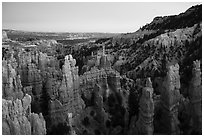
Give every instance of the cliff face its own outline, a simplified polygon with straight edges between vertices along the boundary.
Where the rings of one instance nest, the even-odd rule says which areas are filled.
[[[179,134],[180,131],[179,130],[178,123],[179,125],[178,116],[178,107],[180,99],[180,90],[179,92],[180,86],[180,82],[179,69],[179,65],[177,64],[174,65],[172,65],[168,66],[167,71],[168,69],[167,74],[162,85],[163,85],[163,89],[161,92],[161,99],[162,115],[161,119],[162,127],[164,128],[163,131],[166,134]]]
[[[81,100],[79,93],[79,84],[78,67],[75,67],[76,62],[71,55],[65,57],[65,62],[62,71],[59,68],[58,60],[53,56],[49,56],[45,53],[43,53],[38,50],[34,48],[27,49],[20,48],[15,49],[11,49],[11,51],[15,52],[15,56],[13,53],[7,57],[7,61],[3,60],[3,97],[7,99],[15,99],[17,98],[22,99],[24,93],[29,94],[32,98],[31,107],[32,105],[32,112],[38,113],[42,113],[46,118],[48,124],[46,128],[50,129],[54,126],[56,126],[61,123],[67,123],[67,114],[68,112],[73,114],[73,118],[82,108],[83,103]],[[36,115],[33,115],[31,124],[37,120],[42,118],[41,117],[37,118]],[[37,132],[42,132],[35,128],[31,129]]]
[[[43,80],[41,76],[41,72],[38,68],[39,60],[38,61],[39,56],[39,52],[37,51],[28,51],[30,52],[24,51],[19,51],[18,54],[17,58],[18,60],[18,67],[17,69],[19,74],[20,74],[23,87],[25,88],[25,92],[31,95],[33,99],[32,102],[33,108],[33,112],[38,112],[36,113],[42,112],[41,107],[42,86],[42,82]]]
[[[151,135],[154,133],[154,125],[153,125],[155,109],[155,103],[153,99],[153,90],[152,83],[150,78],[148,78],[143,81],[142,81],[138,79],[137,85],[140,85],[141,91],[141,95],[138,102],[139,107],[139,111],[138,115],[137,113],[132,116],[130,122],[128,134],[135,135],[135,134],[144,135],[146,134]],[[140,88],[135,88],[135,90],[138,90]],[[137,107],[136,104],[135,107]],[[133,109],[132,107],[131,109]]]
[[[3,83],[2,87],[3,91],[2,98],[3,96],[2,104],[3,108],[2,109],[2,119],[3,134],[23,135],[36,134],[46,134],[45,121],[41,113],[39,116],[38,114],[31,113],[31,103],[32,97],[25,93],[33,93],[29,91],[32,90],[32,86],[30,87],[24,87],[21,83],[21,76],[17,73],[18,67],[18,60],[16,61],[14,57],[14,53],[12,52],[10,57],[6,60],[3,60],[2,65],[2,79]],[[41,89],[40,87],[39,90]]]
[[[31,127],[31,131],[33,135],[46,135],[46,125],[43,115],[42,117],[42,113],[38,114],[40,115],[33,113],[31,113],[30,117],[29,121],[30,120]]]
[[[193,62],[193,66],[192,75],[193,76],[190,82],[189,92],[190,102],[191,110],[191,114],[193,122],[193,131],[196,134],[201,134],[202,132],[202,80],[201,76],[200,61],[197,60]]]
[[[3,60],[2,70],[3,74],[2,77],[3,85],[2,90],[3,88],[3,98],[8,100],[9,101],[13,101],[17,99],[22,99],[24,95],[25,94],[29,94],[33,100],[29,103],[32,107],[32,112],[43,113],[47,111],[46,103],[47,97],[45,92],[46,92],[43,88],[44,79],[41,72],[48,72],[44,70],[43,70],[41,66],[39,65],[44,65],[44,67],[47,71],[48,66],[54,67],[58,65],[51,65],[53,64],[52,59],[53,61],[53,56],[52,58],[48,58],[48,57],[45,53],[45,55],[37,50],[33,49],[28,49],[30,50],[16,47],[18,48],[11,48],[11,54],[8,54]],[[30,114],[29,118],[32,134],[46,134],[46,133],[45,121],[41,113],[39,116],[36,114]],[[11,132],[5,133],[6,134],[31,134],[31,132],[27,132],[25,133],[19,129],[14,133],[12,131],[16,129],[11,129]],[[46,58],[39,59],[43,54]],[[42,59],[44,59],[44,62],[42,62]],[[39,129],[39,126],[43,128]],[[21,116],[20,119],[22,119]],[[25,119],[24,116],[23,119]]]
[[[76,62],[75,59],[73,59],[71,55],[69,55],[65,57],[65,62],[62,69],[63,77],[58,89],[52,97],[50,101],[49,102],[49,115],[51,120],[51,124],[53,125],[57,125],[60,123],[64,123],[68,122],[67,119],[67,115],[68,113],[72,113],[74,118],[79,112],[80,112],[83,106],[83,103],[80,97],[79,92],[79,84],[78,67],[75,67]]]
[[[43,53],[37,49],[32,48],[28,49],[22,49],[20,48],[16,54],[18,55],[16,57],[18,66],[16,70],[21,77],[21,80],[24,92],[32,96],[32,111],[35,112],[39,113],[41,112],[46,113],[43,111],[47,111],[45,107],[44,107],[47,102],[47,95],[46,97],[47,91],[45,87],[46,87],[44,83],[47,83],[48,77],[52,76],[53,72],[54,73],[58,72],[59,70],[59,65],[57,60],[53,56],[49,56],[45,53]],[[53,75],[55,77],[57,77],[57,75]]]
[[[95,56],[95,65],[91,67],[90,71],[86,71],[80,78],[80,88],[81,96],[85,103],[85,107],[78,117],[74,123],[76,128],[75,130],[77,134],[120,134],[124,132],[124,129],[128,128],[128,120],[129,116],[128,107],[128,97],[129,93],[122,90],[120,82],[121,78],[119,73],[110,67],[110,63],[105,54],[106,53],[102,53],[104,54]],[[114,112],[118,112],[117,114]]]
[[[138,134],[143,134],[152,135],[154,130],[153,122],[154,110],[153,92],[152,84],[150,79],[149,77],[146,81],[145,87],[143,89],[139,104],[140,108],[139,114],[139,118],[136,124],[137,130],[138,130]]]
[[[22,100],[17,99],[12,101],[13,100],[8,100],[2,99],[2,107],[3,105],[2,112],[2,127],[3,135],[30,135],[39,134],[44,135],[46,134],[45,121],[41,113],[40,115],[32,113],[31,112],[31,95],[30,97],[27,93]]]
[[[23,93],[22,88],[20,75],[17,74],[15,68],[16,70],[16,65],[13,64],[16,64],[15,59],[11,55],[10,61],[4,60],[2,62],[2,93],[3,98],[12,100],[13,99],[18,99],[16,98],[22,99],[23,95]]]
[[[2,73],[2,126],[3,134],[97,134],[113,135],[124,134],[202,134],[202,92],[201,63],[195,59],[201,60],[202,56],[202,24],[200,18],[201,6],[196,6],[177,16],[155,18],[152,23],[146,25],[135,33],[123,34],[117,37],[99,40],[95,43],[80,44],[70,48],[69,46],[57,45],[56,41],[44,40],[37,40],[34,38],[19,38],[19,41],[15,41],[5,40],[4,43],[9,43],[9,46],[3,46]],[[98,50],[103,44],[103,50]],[[174,20],[178,23],[176,27]],[[108,48],[105,52],[105,46]]]

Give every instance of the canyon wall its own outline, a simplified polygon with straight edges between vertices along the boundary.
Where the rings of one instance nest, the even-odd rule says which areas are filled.
[[[192,77],[191,82],[190,80],[189,94],[191,114],[193,122],[192,128],[193,126],[193,132],[196,134],[202,134],[202,81],[200,65],[200,61],[197,60],[193,62]]]
[[[46,124],[44,119],[41,113],[39,115],[34,113],[31,113],[31,96],[27,94],[23,97],[23,99],[10,100],[2,99],[2,132],[3,130],[2,134],[5,135],[45,135],[46,133]]]
[[[163,85],[163,89],[161,92],[161,97],[162,113],[161,124],[162,122],[163,132],[166,134],[179,134],[179,129],[178,124],[179,126],[178,113],[178,108],[180,97],[180,90],[179,92],[180,86],[180,79],[179,70],[179,66],[180,65],[177,64],[173,65],[167,66],[167,74],[162,84]]]

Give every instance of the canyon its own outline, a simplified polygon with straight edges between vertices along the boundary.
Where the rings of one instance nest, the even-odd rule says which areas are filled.
[[[200,18],[201,14],[202,5],[198,5],[191,8],[184,13],[171,17],[156,17],[151,23],[144,26],[134,33],[127,34],[109,35],[97,38],[95,42],[85,42],[65,45],[64,43],[54,38],[50,34],[51,39],[46,39],[43,37],[35,37],[35,33],[29,38],[30,33],[26,37],[18,35],[18,31],[13,31],[3,30],[2,37],[2,131],[3,135],[105,135],[189,135],[202,134],[202,22]],[[167,22],[180,22],[179,20],[191,18],[194,14],[198,15],[191,21],[169,26]]]

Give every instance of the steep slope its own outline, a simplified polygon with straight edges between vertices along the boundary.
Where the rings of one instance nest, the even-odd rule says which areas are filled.
[[[51,46],[45,46],[43,41],[41,42],[37,40],[32,41],[26,40],[26,42],[10,40],[6,41],[8,45],[2,47],[3,51],[2,66],[2,99],[2,115],[2,126],[3,134],[110,134],[114,135],[119,134],[202,134],[202,97],[202,68],[202,25],[200,12],[203,6],[199,5],[191,8],[184,13],[178,15],[167,17],[158,17],[149,24],[140,29],[134,33],[120,35],[116,37],[101,39],[95,42],[78,44],[73,46],[69,46],[55,43]],[[28,46],[33,43],[37,44],[34,46]],[[177,25],[173,26],[176,20]]]
[[[197,24],[192,27],[183,29],[178,29],[175,31],[162,34],[153,39],[146,41],[135,50],[135,47],[131,47],[131,48],[128,59],[127,63],[123,65],[125,66],[129,66],[130,67],[126,67],[128,72],[129,71],[133,69],[135,73],[136,71],[135,77],[139,77],[138,76],[137,74],[141,74],[141,70],[146,72],[145,76],[154,76],[154,72],[151,71],[156,71],[156,70],[161,74],[163,70],[162,65],[166,65],[163,63],[173,63],[177,62],[181,64],[184,68],[183,64],[188,65],[184,62],[188,60],[187,59],[192,61],[197,59],[201,59],[202,52],[201,49],[201,37],[202,39],[201,24]],[[201,31],[196,31],[199,30]],[[190,54],[191,56],[188,55]]]
[[[156,17],[151,23],[146,25],[137,31],[133,33],[124,34],[99,43],[105,44],[107,49],[109,49],[111,54],[116,58],[113,64],[113,66],[115,62],[115,68],[119,69],[120,73],[126,74],[130,71],[139,71],[140,76],[136,75],[133,77],[146,77],[155,75],[150,69],[152,69],[160,74],[156,74],[156,75],[160,75],[165,68],[161,68],[168,62],[171,63],[178,62],[181,67],[181,74],[184,70],[187,71],[185,66],[192,66],[192,62],[197,59],[201,60],[202,51],[201,53],[202,45],[201,47],[202,29],[202,5],[197,5],[190,8],[185,12],[178,15],[161,17]],[[147,72],[142,75],[141,71]],[[121,61],[121,57],[123,60]]]
[[[143,28],[142,26],[142,30],[146,29],[147,30],[153,30],[162,29],[166,30],[171,29],[176,29],[188,27],[192,27],[195,24],[202,21],[202,5],[195,5],[197,6],[193,6],[187,10],[185,12],[178,15],[167,16],[161,17],[155,17],[151,23],[146,25]]]

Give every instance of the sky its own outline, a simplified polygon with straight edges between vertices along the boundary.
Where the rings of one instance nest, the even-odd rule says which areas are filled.
[[[199,4],[199,2],[174,2],[170,3],[147,2],[142,3],[136,2],[95,2],[97,3],[89,2],[79,2],[75,3],[69,2],[7,2],[2,2],[2,29],[11,29],[29,31],[52,32],[103,32],[122,33],[133,32],[137,30],[142,26],[152,21],[154,17],[159,16],[176,15],[180,13],[185,11],[192,6]]]

